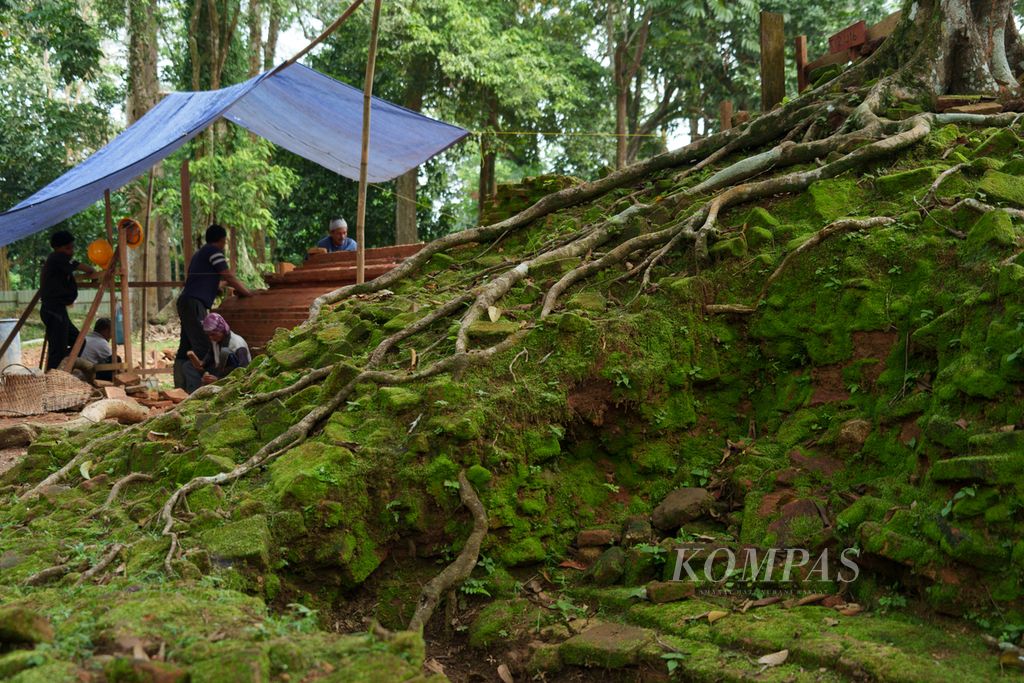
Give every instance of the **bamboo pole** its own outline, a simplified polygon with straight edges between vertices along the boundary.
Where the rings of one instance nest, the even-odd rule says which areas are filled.
[[[142,262],[143,278],[147,277],[149,273],[148,254],[148,243],[150,238],[151,222],[151,215],[154,185],[154,168],[150,169],[145,215],[143,243],[142,248]],[[148,288],[143,287],[141,294],[141,319],[140,342],[140,365],[143,370],[146,366],[146,340],[148,324]]]
[[[117,351],[116,316],[116,296],[115,289],[112,285],[110,288],[109,317],[112,327],[111,343],[112,353],[112,357],[116,358],[118,355]],[[112,210],[109,190],[104,190],[105,214],[105,224],[108,244],[114,245]],[[114,260],[108,265],[112,273]],[[87,321],[85,327],[88,327],[89,321]],[[83,334],[88,330],[83,329]]]
[[[182,251],[184,263],[184,274],[187,275],[189,263],[193,254],[191,195],[191,186],[189,161],[186,157],[182,162],[180,172],[182,225],[183,229],[182,238]]]
[[[118,237],[118,252],[121,275],[120,279],[122,320],[124,335],[124,361],[129,372],[133,366],[132,347],[132,325],[129,286],[130,274],[127,253],[127,237],[125,228],[120,227]]]
[[[361,158],[356,221],[357,247],[356,264],[357,268],[356,279],[357,285],[365,282],[365,218],[370,128],[370,119],[373,83],[377,45],[378,30],[381,0],[374,0],[371,24],[371,32],[364,86],[363,117],[362,128],[362,153]]]
[[[294,63],[304,56],[317,45],[327,39],[338,27],[345,22],[365,0],[354,0],[338,19],[337,19],[329,26],[316,38],[305,47],[289,59],[272,70],[270,75],[275,74]]]

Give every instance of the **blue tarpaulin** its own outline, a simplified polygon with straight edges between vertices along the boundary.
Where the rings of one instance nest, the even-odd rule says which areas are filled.
[[[349,178],[357,180],[361,155],[362,91],[296,63],[277,72],[267,72],[245,82],[216,91],[171,93],[162,99],[155,107],[96,153],[30,197],[0,215],[0,247],[45,229],[79,212],[101,199],[105,190],[117,190],[181,147],[221,116],[301,156]],[[388,181],[414,168],[469,135],[467,131],[376,98],[372,99],[368,178],[370,182]]]

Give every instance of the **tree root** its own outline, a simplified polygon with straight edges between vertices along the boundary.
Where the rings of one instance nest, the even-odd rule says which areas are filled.
[[[457,558],[423,587],[415,612],[408,626],[408,630],[421,632],[429,621],[442,596],[470,576],[478,560],[480,548],[488,529],[488,521],[485,509],[473,487],[465,475],[465,471],[461,471],[458,476],[460,497],[463,503],[469,510],[473,518],[473,529]]]
[[[23,583],[28,586],[34,586],[41,585],[60,578],[71,572],[84,568],[84,563],[79,562],[75,563],[66,563],[46,568],[28,577]]]
[[[963,169],[968,164],[959,163],[940,173],[927,192],[923,200],[925,204],[930,205],[936,203],[936,193],[943,181],[953,174]]]
[[[114,483],[108,496],[104,503],[90,514],[87,518],[94,518],[110,508],[117,498],[123,488],[132,483],[139,481],[153,481],[152,475],[140,472],[133,472],[123,477]]]
[[[86,460],[90,454],[118,438],[124,436],[123,432],[117,431],[95,441],[81,451],[58,470],[45,478],[33,487],[19,496],[19,500],[29,500],[38,497],[41,489],[45,487],[62,481],[73,469]]]
[[[997,210],[1001,210],[1018,219],[1024,218],[1024,210],[1005,207],[996,207],[972,198],[965,198],[950,207],[950,211],[954,212],[961,208],[968,208],[981,213],[986,213]]]
[[[129,546],[121,543],[114,543],[110,548],[100,559],[94,566],[80,576],[76,581],[74,586],[79,586],[88,581],[90,581],[103,572],[109,564]]]

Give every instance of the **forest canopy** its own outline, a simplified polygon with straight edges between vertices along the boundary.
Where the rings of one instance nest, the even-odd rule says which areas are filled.
[[[604,0],[495,3],[482,0],[399,0],[384,3],[374,88],[377,96],[473,130],[471,139],[394,182],[370,186],[367,211],[367,247],[432,239],[476,224],[481,189],[487,197],[495,185],[542,173],[564,173],[587,180],[717,130],[719,102],[730,98],[736,110],[759,108],[757,14],[762,9],[784,13],[788,32],[807,34],[812,53],[824,52],[828,35],[856,20],[876,21],[893,8],[884,0],[866,2],[673,0]],[[219,0],[212,2],[141,0],[77,3],[66,0],[6,0],[0,8],[0,205],[11,207],[92,153],[171,91],[218,88],[237,83],[290,57],[341,11],[337,4],[278,0]],[[354,216],[357,184],[224,123],[179,151],[156,170],[156,223],[151,245],[159,256],[149,279],[174,280],[182,268],[179,166],[185,158],[192,159],[194,217],[197,223],[214,218],[237,229],[242,238],[241,273],[252,281],[275,260],[298,260],[334,216]],[[303,61],[317,70],[360,88],[363,84],[371,12],[364,8]],[[10,288],[28,289],[38,285],[38,261],[46,254],[46,233],[10,245]],[[98,205],[63,223],[86,241],[103,234],[102,207]],[[141,213],[146,181],[142,179],[112,197],[115,213]],[[796,95],[795,69],[787,68],[789,92]],[[615,56],[630,54],[629,69]]]

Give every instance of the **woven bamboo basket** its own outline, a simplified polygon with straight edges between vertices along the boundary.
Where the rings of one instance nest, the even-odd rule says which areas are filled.
[[[82,408],[94,394],[91,385],[78,379],[69,373],[59,370],[52,370],[44,375],[32,374],[0,374],[0,416],[24,416]]]

